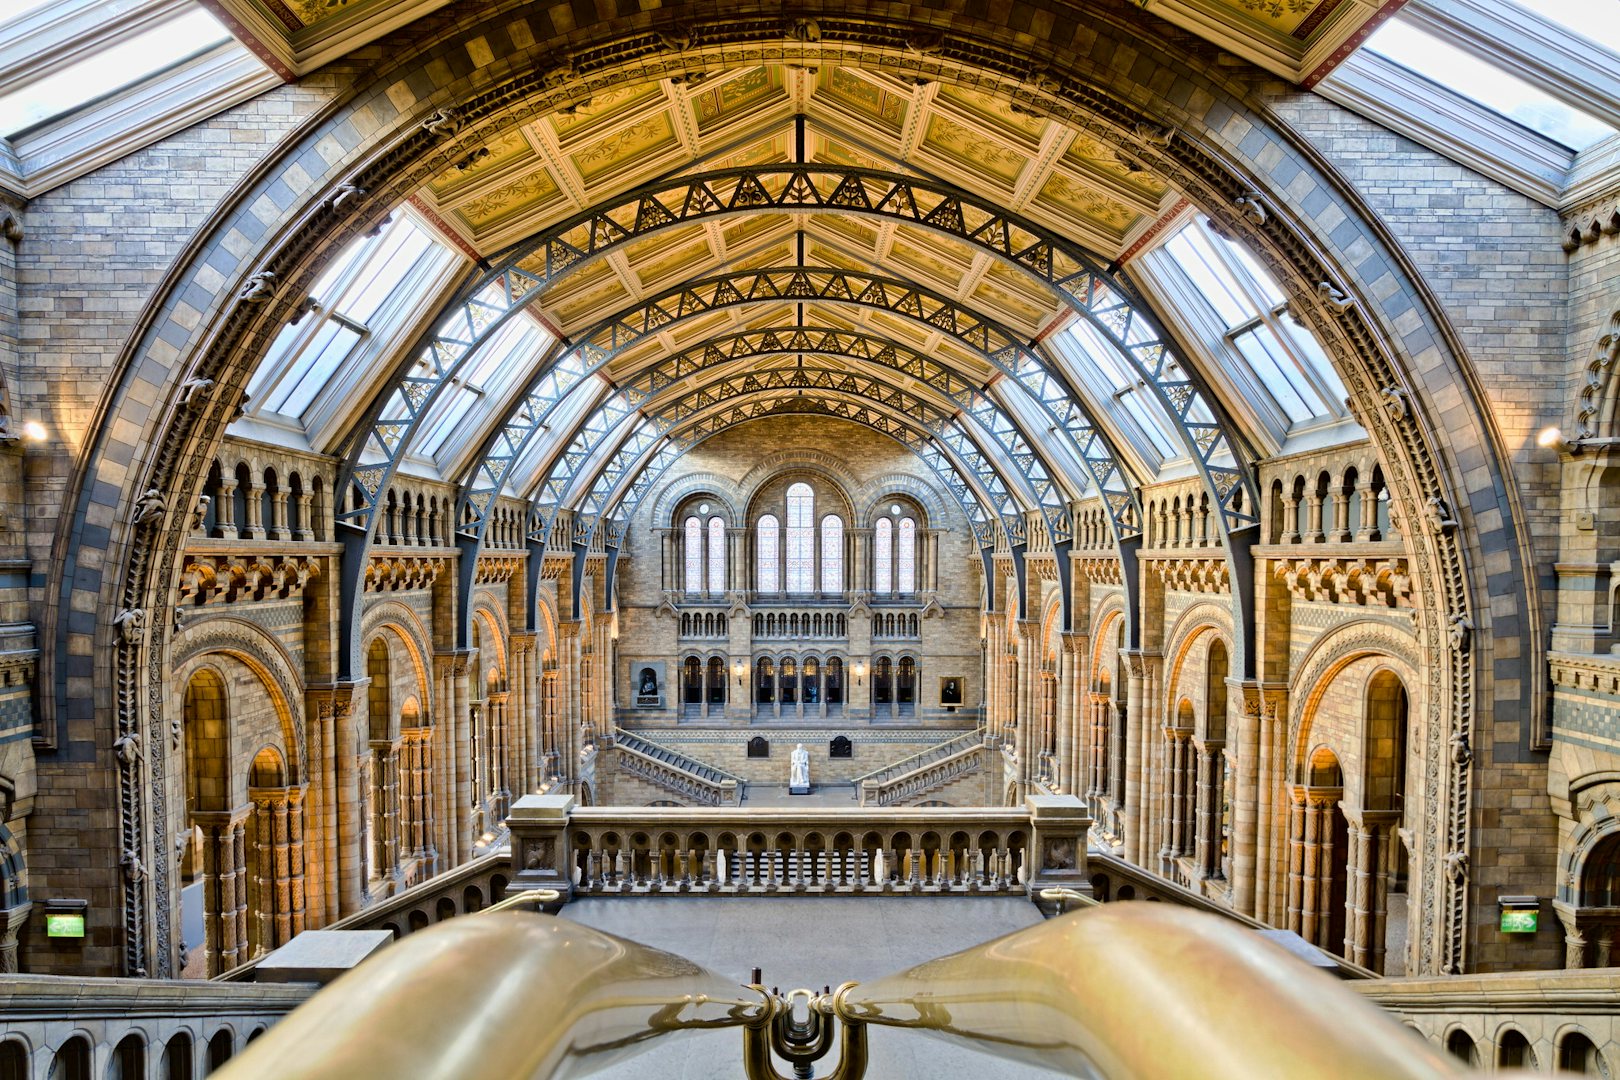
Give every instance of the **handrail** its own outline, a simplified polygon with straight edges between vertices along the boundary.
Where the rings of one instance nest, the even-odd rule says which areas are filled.
[[[226,1080],[273,1076],[287,1080],[347,1080],[358,1075],[547,1080],[583,1076],[640,1050],[656,1035],[701,1028],[743,1027],[749,1076],[775,1078],[766,1042],[805,1066],[831,1046],[830,1021],[841,1021],[846,1057],[827,1077],[856,1080],[864,1073],[866,1029],[873,1025],[909,1028],[1079,1077],[1238,1078],[1329,1075],[1346,1080],[1439,1080],[1462,1075],[1458,1063],[1410,1036],[1376,1006],[1239,925],[1164,904],[1116,904],[1067,915],[869,984],[846,983],[834,993],[766,994],[760,986],[739,986],[682,958],[562,920],[513,912],[449,922],[407,938],[342,977],[255,1043],[220,1074]]]
[[[983,745],[983,731],[977,728],[940,742],[876,770],[852,778],[857,789],[864,782],[885,782],[906,773],[959,753],[971,746]]]
[[[1334,1076],[1337,1080],[1426,1080],[1463,1075],[1456,1063],[1402,1031],[1399,1023],[1342,985],[1237,924],[1165,904],[1129,903],[1098,907],[1057,918],[871,983],[842,987],[834,997],[834,1012],[847,1022],[903,1027],[1079,1077],[1245,1078]]]
[[[657,763],[686,772],[708,783],[717,785],[726,781],[735,782],[740,789],[746,782],[742,777],[696,759],[674,748],[636,732],[621,728],[614,734],[615,745],[621,749],[628,749]],[[658,751],[667,754],[668,758],[659,758]]]
[[[680,957],[564,920],[519,911],[452,920],[401,940],[341,977],[274,1027],[216,1074],[222,1080],[352,1080],[356,1077],[484,1077],[496,1080],[582,1077],[641,1051],[647,1039],[672,1032],[766,1022],[773,1011],[764,996]]]

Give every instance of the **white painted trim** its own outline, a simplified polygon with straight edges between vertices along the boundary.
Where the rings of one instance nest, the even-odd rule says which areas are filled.
[[[33,198],[249,99],[282,82],[239,43],[231,42],[135,87],[91,105],[10,142],[21,175],[8,178],[25,197]]]
[[[1454,92],[1423,79],[1383,57],[1363,50],[1359,51],[1314,88],[1317,93],[1549,207],[1557,207],[1575,160],[1566,148],[1513,123],[1496,113]]]

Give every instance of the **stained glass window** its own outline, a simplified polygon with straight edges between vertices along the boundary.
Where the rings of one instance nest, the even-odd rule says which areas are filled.
[[[708,524],[708,592],[712,595],[724,594],[726,587],[726,528],[723,519],[717,516],[711,518]]]
[[[916,592],[916,528],[915,521],[908,517],[900,521],[898,531],[897,558],[897,591],[904,593]]]
[[[875,593],[884,594],[893,592],[893,527],[889,519],[883,518],[878,521],[875,528],[873,589]]]
[[[841,519],[832,514],[822,518],[821,529],[822,557],[821,588],[824,593],[838,593],[843,591],[843,540]]]
[[[757,524],[757,557],[758,573],[757,590],[762,593],[774,593],[780,591],[779,565],[778,561],[779,523],[775,516],[767,514],[761,517]]]
[[[786,500],[786,591],[792,595],[814,592],[814,493],[808,484],[796,483],[788,488]]]
[[[703,535],[701,523],[697,517],[689,517],[685,523],[685,550],[684,554],[685,570],[685,592],[689,595],[700,595],[703,590],[703,570],[702,549]]]

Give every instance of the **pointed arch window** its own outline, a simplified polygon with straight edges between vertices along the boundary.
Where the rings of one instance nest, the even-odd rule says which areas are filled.
[[[762,593],[775,593],[780,591],[778,551],[779,541],[779,521],[774,515],[766,514],[758,520],[756,528],[757,570],[757,590]]]
[[[821,521],[821,591],[825,593],[841,593],[844,588],[843,559],[843,531],[842,520],[834,515],[827,515]]]
[[[688,596],[699,596],[703,591],[703,531],[701,523],[696,516],[686,518],[684,525],[684,590]]]
[[[876,524],[874,538],[874,560],[873,589],[875,593],[884,594],[893,592],[893,526],[889,518],[880,518]]]
[[[788,487],[786,501],[786,591],[791,594],[805,594],[814,592],[814,492],[808,484],[800,482]]]
[[[906,517],[899,522],[896,549],[897,591],[904,593],[916,592],[916,524],[912,518]]]
[[[727,555],[726,548],[726,527],[723,518],[716,516],[708,521],[708,593],[713,596],[719,596],[725,592]]]

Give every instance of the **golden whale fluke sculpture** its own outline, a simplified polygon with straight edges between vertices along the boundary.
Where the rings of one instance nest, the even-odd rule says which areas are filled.
[[[820,1075],[828,1080],[858,1080],[866,1070],[868,1033],[873,1026],[903,1027],[1079,1077],[1207,1080],[1331,1076],[1345,1080],[1418,1080],[1462,1075],[1460,1067],[1363,998],[1239,924],[1166,904],[1125,902],[1078,911],[867,984],[847,983],[832,992],[775,994],[758,985],[740,985],[683,958],[552,916],[509,911],[447,921],[395,943],[324,989],[261,1037],[219,1074],[225,1080],[356,1080],[360,1077],[549,1080],[586,1076],[642,1050],[662,1034],[719,1027],[743,1028],[743,1063],[750,1080],[782,1080],[778,1058],[802,1077],[837,1044],[840,1058]]]

